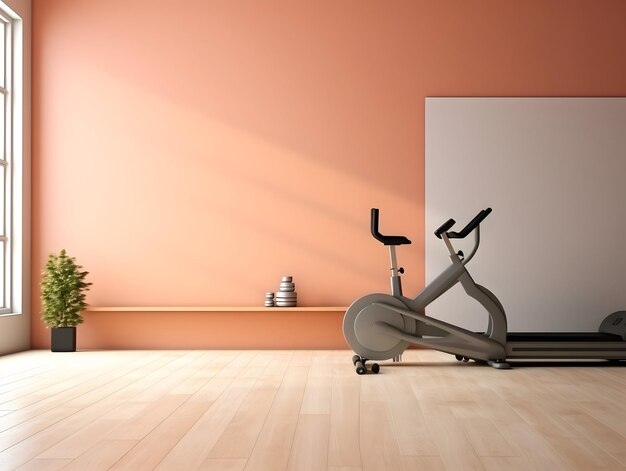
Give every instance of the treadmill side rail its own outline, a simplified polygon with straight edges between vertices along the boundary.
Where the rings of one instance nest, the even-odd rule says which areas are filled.
[[[626,343],[622,342],[569,342],[565,341],[553,342],[517,342],[513,341],[506,344],[506,359],[601,359],[626,360]]]

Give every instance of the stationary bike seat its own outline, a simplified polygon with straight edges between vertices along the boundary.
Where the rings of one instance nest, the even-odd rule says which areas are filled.
[[[375,208],[371,208],[371,233],[373,237],[381,242],[387,246],[408,245],[412,243],[407,237],[403,236],[386,236],[380,233],[378,229],[379,223],[379,209]]]

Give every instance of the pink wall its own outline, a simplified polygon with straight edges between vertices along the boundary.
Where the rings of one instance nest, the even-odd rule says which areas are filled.
[[[405,233],[415,244],[398,252],[407,270],[405,289],[410,294],[423,285],[424,96],[626,95],[626,3],[621,0],[504,2],[497,0],[259,2],[190,0],[33,0],[33,273],[38,274],[48,253],[65,248],[88,269],[94,286],[88,300],[95,305],[259,305],[266,291],[275,289],[281,274],[294,274],[301,305],[344,305],[363,292],[388,290],[386,251],[369,236],[369,207],[381,207],[384,233]],[[33,279],[33,347],[46,347],[48,334],[39,321],[38,278]],[[111,316],[108,323],[87,322],[81,328],[86,339],[96,337],[97,328],[117,333],[125,328],[124,316]],[[172,313],[150,317],[151,330],[172,331]],[[193,327],[193,315],[179,318]],[[179,346],[186,346],[182,333]]]

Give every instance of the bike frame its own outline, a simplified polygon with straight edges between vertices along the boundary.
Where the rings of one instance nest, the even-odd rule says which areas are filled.
[[[466,341],[483,343],[487,338],[492,340],[503,346],[506,344],[507,326],[506,314],[503,307],[497,298],[487,288],[475,283],[465,266],[474,256],[480,243],[480,230],[479,225],[475,230],[475,243],[472,251],[468,257],[464,257],[462,253],[455,250],[446,234],[442,234],[442,238],[448,249],[451,264],[414,298],[405,297],[402,292],[401,272],[398,268],[395,246],[390,245],[389,250],[391,266],[391,288],[392,296],[402,301],[410,310],[389,306],[385,307],[417,321],[416,332],[417,338],[382,322],[377,327],[391,334],[410,342],[441,349],[441,337],[446,337],[452,334]],[[460,283],[467,294],[481,304],[489,314],[488,325],[485,334],[478,334],[431,317],[425,316],[425,307],[455,285]],[[431,340],[424,339],[423,336],[436,337]]]

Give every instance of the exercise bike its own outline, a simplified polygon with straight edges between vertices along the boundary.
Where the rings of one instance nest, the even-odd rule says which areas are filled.
[[[368,371],[366,362],[386,360],[401,361],[402,353],[411,343],[455,355],[457,360],[482,362],[499,369],[510,369],[509,359],[589,359],[626,360],[626,311],[619,311],[605,317],[597,333],[507,333],[507,319],[503,306],[493,293],[473,280],[466,267],[475,255],[480,245],[480,225],[491,212],[491,207],[481,211],[459,232],[449,231],[457,223],[451,218],[435,231],[435,236],[443,241],[449,252],[450,265],[414,298],[404,297],[402,291],[401,276],[405,271],[397,266],[396,246],[412,244],[405,236],[384,236],[379,231],[379,210],[374,207],[371,211],[371,232],[373,237],[389,248],[391,268],[391,294],[369,294],[353,302],[344,315],[343,332],[345,339],[355,353],[352,360],[358,374],[364,374]],[[467,295],[479,302],[489,315],[486,332],[474,332],[425,315],[425,308],[457,283],[461,284]],[[453,247],[451,240],[464,238],[474,232],[474,247],[468,256]],[[373,362],[370,371],[378,374],[380,366]]]

